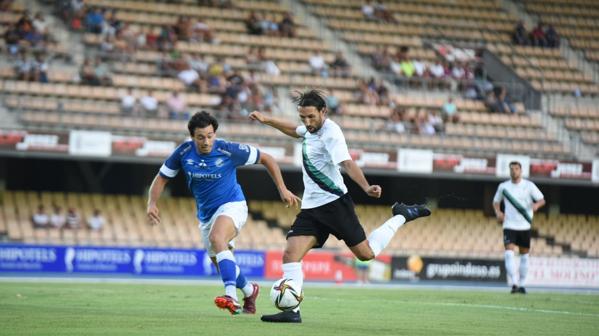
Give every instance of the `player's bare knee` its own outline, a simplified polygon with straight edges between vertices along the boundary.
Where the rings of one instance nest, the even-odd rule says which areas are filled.
[[[210,243],[214,250],[219,251],[227,249],[227,245],[223,238],[219,235],[212,232],[211,232],[208,238]]]
[[[367,261],[371,260],[375,258],[375,256],[372,250],[368,250],[370,251],[361,251],[357,253],[356,252],[356,257],[361,261]]]
[[[298,253],[294,251],[287,248],[284,250],[283,257],[283,263],[295,262],[299,262],[300,260],[299,256],[298,258]]]

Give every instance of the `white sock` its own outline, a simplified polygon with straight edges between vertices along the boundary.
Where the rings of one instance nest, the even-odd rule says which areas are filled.
[[[296,289],[300,292],[302,291],[304,275],[302,269],[302,262],[293,262],[291,263],[284,263],[282,266],[283,274],[283,278],[291,279],[299,288]],[[292,310],[295,312],[299,312],[299,307]]]
[[[383,249],[387,246],[393,237],[395,233],[406,221],[404,216],[400,215],[396,215],[389,219],[383,224],[372,232],[370,234],[368,237],[368,242],[375,256],[378,256]]]
[[[222,266],[221,261],[226,260],[232,261],[236,268],[236,261],[233,254],[230,250],[226,250],[216,254],[216,259],[219,264],[220,269],[221,273],[225,271]],[[236,274],[232,280],[232,284],[225,283],[225,295],[229,296],[237,301],[238,299],[237,295],[237,291],[235,283]],[[238,267],[236,270],[237,271]]]
[[[248,297],[252,295],[253,293],[253,285],[248,280],[243,288],[240,288],[244,295],[244,297]],[[240,269],[238,265],[236,265],[236,278],[238,277],[240,273]]]
[[[527,276],[528,268],[529,254],[521,254],[520,256],[519,277],[520,277],[519,282],[520,286],[523,287],[525,286]]]
[[[517,286],[518,284],[515,277],[515,270],[514,251],[510,250],[506,250],[504,255],[505,259],[505,266],[508,277],[511,280],[512,284]]]

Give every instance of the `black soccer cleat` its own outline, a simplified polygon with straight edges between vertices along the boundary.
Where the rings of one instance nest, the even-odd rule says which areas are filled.
[[[523,287],[518,287],[518,288],[517,292],[521,294],[525,294],[527,293],[525,288]]]
[[[404,205],[406,204],[396,202],[392,207],[392,212],[393,216],[402,215],[406,220],[406,222],[416,219],[420,217],[425,217],[430,215],[431,211],[424,205]]]
[[[517,285],[513,285],[511,289],[511,292],[509,293],[514,294],[518,293],[519,290]]]
[[[300,312],[286,311],[284,311],[279,313],[270,315],[262,315],[261,320],[265,322],[286,323],[300,323],[302,322]]]

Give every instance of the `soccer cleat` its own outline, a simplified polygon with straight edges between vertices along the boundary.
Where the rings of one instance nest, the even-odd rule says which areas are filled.
[[[217,307],[221,309],[225,309],[229,311],[232,315],[236,315],[241,313],[242,312],[242,308],[241,306],[236,300],[229,296],[225,295],[221,296],[219,296],[215,298],[214,302]]]
[[[406,222],[416,219],[420,217],[425,217],[430,215],[431,211],[424,205],[404,205],[406,204],[396,202],[392,207],[392,212],[393,216],[402,215],[406,220]]]
[[[513,285],[511,290],[511,294],[513,294],[518,293],[518,289],[519,290],[517,285]]]
[[[256,300],[259,294],[260,288],[258,284],[254,283],[252,283],[253,289],[252,295],[249,296],[244,298],[243,311],[243,313],[248,314],[255,314],[256,312]]]
[[[521,294],[525,294],[527,293],[525,288],[523,287],[518,287],[518,288],[517,292]]]
[[[262,315],[261,320],[265,322],[286,323],[300,323],[302,322],[300,313],[299,311],[295,312],[291,311],[284,311],[279,313],[270,315]]]

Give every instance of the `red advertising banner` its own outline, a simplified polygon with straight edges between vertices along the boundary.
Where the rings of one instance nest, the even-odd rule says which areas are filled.
[[[357,280],[357,276],[354,264],[355,257],[349,252],[339,254],[329,251],[315,251],[307,254],[302,261],[302,267],[305,280],[328,281],[344,282],[347,281],[352,282]],[[388,281],[390,278],[390,267],[391,257],[388,255],[381,255],[375,260],[369,263],[369,275],[370,279],[380,281]],[[265,261],[265,278],[273,280],[281,278],[283,274],[282,269],[282,251],[267,251]]]

